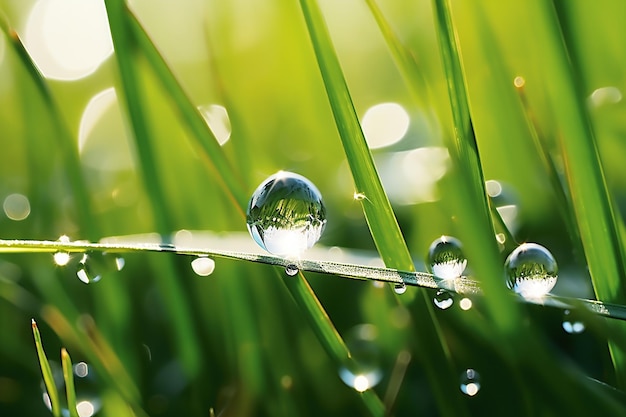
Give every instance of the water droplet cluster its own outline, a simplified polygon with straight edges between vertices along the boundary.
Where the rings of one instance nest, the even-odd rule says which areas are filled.
[[[314,184],[304,177],[294,173],[281,171],[264,180],[254,192],[249,202],[247,210],[247,227],[252,237],[263,249],[272,254],[290,259],[299,257],[304,251],[312,247],[319,239],[326,224],[326,213],[321,194]]]

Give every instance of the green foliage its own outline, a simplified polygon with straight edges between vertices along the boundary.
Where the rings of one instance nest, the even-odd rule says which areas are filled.
[[[61,349],[66,380],[72,380],[69,354],[96,370],[102,416],[187,415],[546,415],[618,415],[626,403],[624,389],[626,333],[622,322],[601,317],[624,318],[623,204],[626,186],[623,164],[624,85],[623,6],[610,2],[530,2],[512,11],[509,4],[440,0],[407,2],[398,0],[269,2],[164,2],[105,0],[105,10],[115,52],[83,78],[56,80],[36,47],[28,16],[35,2],[1,1],[0,111],[0,194],[5,215],[0,216],[0,317],[0,414],[29,416],[48,413],[40,400],[42,372],[56,414],[52,376],[35,326],[35,349],[24,324],[36,317],[48,348]],[[231,254],[257,250],[246,232],[244,208],[257,183],[281,169],[297,172],[313,181],[325,197],[328,225],[319,246],[305,255],[298,277],[285,276],[283,259]],[[456,295],[453,306],[443,311],[430,304],[436,289],[411,287],[401,296],[388,287],[333,276],[401,278],[429,288],[433,277],[408,272],[425,270],[423,260],[431,242],[443,234],[461,239],[472,279],[479,282],[483,295]],[[554,294],[542,304],[520,303],[504,286],[503,262],[511,248],[524,241],[539,243],[552,251],[561,271]],[[123,269],[103,267],[102,280],[86,285],[75,278],[83,250],[106,247],[14,243],[7,239],[53,240],[65,234],[73,240],[131,242]],[[361,322],[376,326],[382,382],[362,393],[343,384],[337,369],[355,367],[360,360],[348,335]],[[368,149],[363,115],[373,104],[398,102],[410,115],[410,128],[399,142],[380,148]],[[222,104],[230,114],[231,137],[220,147],[216,128],[205,121],[207,105]],[[576,298],[601,300],[605,304],[582,300],[571,309],[586,325],[581,335],[563,332],[563,309],[552,307]],[[210,277],[197,277],[188,263],[196,256],[216,252],[216,269]],[[474,397],[461,393],[461,377],[469,367],[480,374],[480,388]],[[10,195],[27,196],[30,208],[22,220],[13,215]],[[50,250],[72,251],[68,265],[54,264]],[[503,191],[486,196],[485,180],[497,180]],[[407,271],[399,274],[368,266],[379,258],[389,267]],[[318,258],[361,264],[362,269],[321,262]],[[172,253],[171,242],[191,248],[186,255]],[[102,92],[107,100],[94,110],[92,99]],[[77,403],[69,383],[68,403]],[[432,155],[446,149],[440,164]],[[86,123],[87,108],[98,116]]]

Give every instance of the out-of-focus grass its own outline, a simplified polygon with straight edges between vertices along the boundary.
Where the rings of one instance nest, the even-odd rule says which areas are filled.
[[[57,239],[62,233],[77,239],[190,229],[230,233],[246,231],[237,205],[263,178],[283,168],[309,177],[324,194],[330,221],[320,244],[376,252],[355,190],[302,12],[296,3],[205,2],[163,3],[132,1],[133,11],[175,78],[168,85],[153,69],[159,54],[143,55],[150,43],[132,46],[111,18],[118,56],[109,56],[91,75],[74,81],[45,80],[45,90],[5,35],[0,41],[0,201],[17,192],[30,200],[30,216],[19,222],[0,215],[2,238]],[[27,324],[30,316],[38,319],[46,346],[53,352],[66,345],[74,360],[90,360],[97,371],[104,415],[207,415],[212,407],[217,415],[343,415],[367,412],[359,395],[339,381],[335,362],[310,327],[312,310],[299,309],[272,267],[222,260],[211,277],[195,276],[185,257],[166,254],[127,254],[124,270],[110,273],[97,283],[85,285],[75,278],[76,256],[67,267],[55,266],[49,254],[3,255],[0,261],[0,415],[42,415],[40,373]],[[610,198],[618,225],[624,205],[623,134],[626,57],[617,40],[624,37],[619,6],[611,2],[558,2],[557,7],[579,83],[569,85],[566,62],[554,60],[555,14],[544,6],[511,8],[495,2],[483,6],[450,0],[449,12],[460,51],[466,94],[484,179],[497,179],[504,189],[497,204],[515,205],[516,215],[508,222],[515,240],[540,242],[554,253],[561,271],[555,294],[584,297],[594,296],[586,264],[594,275],[594,289],[618,285],[619,266],[607,275],[593,271],[605,257],[619,265],[621,246],[584,259],[567,232],[567,221],[555,204],[553,186],[544,170],[512,81],[524,76],[527,101],[566,192],[601,192],[597,181],[572,180],[583,163],[595,163],[590,151],[581,152],[571,161],[572,125],[566,123],[573,111],[588,112]],[[458,301],[447,311],[434,310],[443,340],[410,323],[423,318],[422,298],[410,287],[399,303],[388,291],[365,283],[306,276],[338,333],[345,336],[354,325],[365,322],[378,326],[383,381],[375,388],[378,398],[392,398],[388,414],[442,415],[434,382],[450,384],[450,402],[470,415],[614,415],[625,396],[586,377],[617,385],[606,342],[621,353],[623,330],[588,317],[588,330],[578,336],[563,332],[560,310],[512,305],[502,300],[474,299],[470,311],[460,310]],[[449,72],[441,64],[434,14],[429,1],[363,1],[319,2],[357,115],[381,102],[397,102],[407,110],[412,124],[400,143],[371,151],[417,270],[424,269],[423,258],[431,241],[443,234],[462,236],[475,271],[494,276],[474,278],[497,285],[503,253],[480,257],[485,225],[477,238],[468,198],[460,189],[466,177],[478,191],[477,177],[451,158],[431,197],[407,205],[392,188],[413,196],[416,177],[428,177],[429,170],[401,160],[407,151],[447,146],[454,127],[448,91]],[[220,178],[194,144],[199,119],[181,121],[184,95],[195,105],[223,104],[231,115],[232,137],[221,149],[237,178]],[[114,85],[117,96],[78,154],[78,166],[67,160],[69,142],[78,143],[79,124],[90,98]],[[26,41],[29,13],[35,2],[1,1],[0,8],[8,26]],[[437,376],[440,365],[459,374],[471,367],[481,374],[481,388],[475,397],[464,396],[450,376]],[[450,361],[446,365],[427,354],[443,341],[448,345]],[[133,130],[138,116],[125,110],[128,97],[138,103],[145,132]],[[405,350],[412,358],[404,374],[391,370]],[[578,224],[594,225],[597,220],[576,208]],[[603,86],[616,88],[620,96],[603,96],[595,91]],[[136,79],[119,77],[117,57]],[[507,335],[493,329],[494,320],[507,324]],[[142,143],[150,147],[151,176]],[[416,70],[422,80],[407,87]],[[584,246],[602,243],[589,235]],[[182,288],[179,295],[163,282]],[[233,190],[236,181],[247,191]],[[386,390],[398,386],[397,396]]]

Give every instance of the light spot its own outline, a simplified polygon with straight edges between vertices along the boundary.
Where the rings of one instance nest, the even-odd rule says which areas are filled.
[[[213,259],[206,257],[199,257],[195,259],[191,262],[192,269],[195,273],[200,276],[207,276],[211,275],[214,271],[215,267],[215,262]]]
[[[462,310],[466,311],[472,308],[473,303],[472,303],[471,299],[467,298],[464,298],[460,300],[459,305]]]
[[[501,183],[495,180],[489,180],[484,183],[486,184],[485,185],[486,191],[489,196],[493,198],[497,197],[501,195],[503,190]]]
[[[594,107],[598,107],[606,105],[619,103],[622,99],[622,93],[617,87],[611,86],[606,87],[602,87],[595,90],[592,93],[589,97],[589,104]]]
[[[355,390],[359,392],[363,392],[370,388],[370,383],[366,375],[358,375],[354,378],[353,385]]]
[[[210,129],[220,145],[224,145],[230,138],[232,130],[230,119],[226,108],[220,105],[213,104],[206,106],[199,106],[198,109],[205,119]]]
[[[105,6],[103,0],[40,0],[33,6],[26,25],[24,40],[26,48],[45,77],[62,80],[76,80],[87,76],[94,72],[113,52],[113,46],[109,29]]]
[[[373,149],[389,146],[401,140],[407,133],[410,123],[410,117],[404,108],[400,105],[396,103],[383,103],[372,106],[368,109],[363,116],[361,125],[369,147]]]
[[[85,108],[79,125],[78,138],[78,148],[81,162],[91,168],[107,171],[113,171],[133,168],[133,160],[121,112],[119,106],[115,89],[111,87],[100,92],[91,98]]]
[[[81,401],[76,404],[76,409],[79,416],[80,417],[90,417],[94,415],[96,411],[96,408],[92,402],[88,401]]]
[[[3,206],[4,211],[7,217],[12,220],[17,221],[21,221],[26,219],[30,215],[31,211],[30,203],[27,197],[23,195],[18,193],[14,193],[7,196],[4,201]]]
[[[524,87],[526,82],[523,76],[518,76],[514,79],[513,83],[515,87],[519,89]]]

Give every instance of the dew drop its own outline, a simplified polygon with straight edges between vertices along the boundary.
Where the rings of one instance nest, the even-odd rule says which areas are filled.
[[[342,381],[348,386],[359,392],[363,392],[377,385],[382,378],[382,371],[380,365],[380,352],[377,342],[378,334],[378,330],[373,324],[360,324],[349,330],[345,338],[345,342],[351,354],[352,360],[350,366],[339,368],[339,375]]]
[[[434,305],[440,309],[445,310],[452,306],[454,302],[454,298],[450,292],[443,289],[438,289],[433,299]]]
[[[100,281],[104,275],[116,271],[121,271],[125,264],[124,258],[116,254],[101,252],[86,252],[82,257],[78,264],[78,268],[76,274],[79,280],[86,284],[93,283]]]
[[[56,265],[61,266],[66,266],[69,262],[71,260],[71,256],[69,252],[63,251],[59,251],[55,253],[54,252],[53,259]],[[70,243],[70,239],[67,235],[63,235],[59,237],[58,242],[63,243]]]
[[[469,396],[475,396],[479,391],[481,386],[480,383],[480,377],[478,373],[473,369],[469,368],[464,371],[461,375],[461,379],[460,388],[463,393]]]
[[[324,229],[326,222],[326,214],[321,194],[314,184],[304,177],[291,172],[279,171],[260,184],[251,197],[247,210],[247,227],[254,240],[264,249],[272,254],[289,258],[296,258],[318,241]]]
[[[405,293],[407,289],[407,288],[406,284],[402,283],[398,283],[394,284],[394,291],[395,293],[400,295]]]
[[[97,389],[97,377],[88,363],[80,362],[73,366],[74,380],[74,386],[76,394],[76,406],[78,417],[90,417],[96,414],[101,408],[101,403]],[[50,366],[52,371],[53,379],[59,393],[61,394],[65,393],[65,382],[61,367],[56,361],[50,361]],[[43,381],[41,382],[42,396],[44,403],[49,410],[52,409],[51,401]],[[66,416],[70,415],[65,395],[59,395],[60,406],[62,415]]]
[[[456,238],[449,236],[442,236],[431,243],[429,250],[427,264],[431,272],[439,282],[440,286],[449,287],[449,281],[461,277],[467,265],[467,260],[463,253],[461,242]]]
[[[585,331],[586,326],[581,320],[577,318],[575,313],[574,313],[569,310],[565,310],[564,314],[564,318],[562,324],[563,329],[568,333],[573,334],[579,334]]]
[[[558,266],[552,254],[543,246],[533,243],[523,243],[514,250],[507,258],[505,262],[505,267],[507,279],[507,286],[521,296],[528,299],[535,299],[540,298],[549,293],[556,284],[558,275]]]
[[[208,276],[212,274],[215,268],[215,262],[213,259],[206,257],[198,257],[191,261],[191,266],[193,270],[197,275],[202,276]]]
[[[294,276],[298,274],[299,270],[299,268],[294,264],[290,264],[285,267],[285,271],[286,275],[290,276]]]

